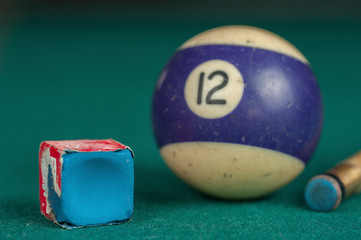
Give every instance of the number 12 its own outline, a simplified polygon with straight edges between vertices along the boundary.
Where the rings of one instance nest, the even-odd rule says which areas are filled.
[[[208,76],[208,80],[212,80],[215,76],[219,75],[223,78],[223,82],[218,85],[214,87],[207,93],[206,98],[206,104],[216,104],[223,105],[227,104],[225,99],[212,99],[212,95],[216,92],[223,88],[227,85],[229,78],[228,80],[228,75],[223,71],[218,70],[213,72]],[[201,71],[199,78],[198,86],[197,103],[198,105],[202,104],[203,89],[205,73]]]

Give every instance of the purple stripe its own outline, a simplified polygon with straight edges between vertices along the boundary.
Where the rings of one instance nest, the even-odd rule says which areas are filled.
[[[170,60],[163,71],[163,81],[158,83],[154,93],[153,106],[153,127],[159,147],[171,143],[195,141],[204,141],[236,143],[267,148],[289,154],[300,159],[307,164],[318,142],[322,128],[323,114],[321,96],[317,82],[309,66],[303,62],[282,54],[266,50],[247,47],[227,45],[207,45],[179,50]],[[243,96],[235,110],[226,116],[218,119],[205,119],[196,115],[188,108],[184,96],[184,87],[187,77],[193,69],[201,63],[213,59],[220,59],[232,63],[242,74],[245,85]]]

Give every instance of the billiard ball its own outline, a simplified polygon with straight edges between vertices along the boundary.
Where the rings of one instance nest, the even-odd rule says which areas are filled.
[[[300,174],[310,159],[317,145],[321,132],[323,117],[323,110],[319,86],[307,60],[296,48],[284,39],[268,31],[248,26],[225,26],[206,31],[185,42],[175,53],[161,72],[154,91],[152,111],[153,129],[160,153],[166,163],[184,182],[205,193],[219,198],[232,199],[248,199],[264,196],[284,186]]]

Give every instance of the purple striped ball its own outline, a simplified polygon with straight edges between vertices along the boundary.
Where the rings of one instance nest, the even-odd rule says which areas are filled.
[[[317,81],[307,60],[295,47],[281,37],[261,29],[245,26],[227,26],[210,30],[193,37],[181,46],[165,66],[158,80],[154,93],[152,113],[154,134],[162,157],[175,174],[188,184],[205,193],[217,197],[229,199],[244,199],[260,197],[281,188],[299,175],[310,159],[317,145],[321,132],[323,117],[321,96]]]

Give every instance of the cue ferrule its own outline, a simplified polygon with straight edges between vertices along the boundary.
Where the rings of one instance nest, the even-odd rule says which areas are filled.
[[[340,181],[343,186],[344,193],[343,194],[345,199],[353,194],[355,194],[361,192],[361,151],[360,151],[349,158],[341,162],[333,168],[327,171],[326,174],[336,177],[338,181]]]

